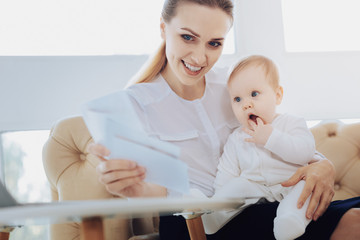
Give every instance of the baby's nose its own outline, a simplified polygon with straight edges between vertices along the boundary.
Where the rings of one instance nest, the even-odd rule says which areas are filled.
[[[243,110],[251,109],[252,107],[252,103],[251,102],[247,102],[243,104]]]

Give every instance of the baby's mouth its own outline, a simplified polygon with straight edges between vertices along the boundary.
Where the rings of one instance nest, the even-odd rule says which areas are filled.
[[[253,114],[250,114],[249,116],[249,120],[253,121],[256,125],[257,124],[257,120],[258,116]]]

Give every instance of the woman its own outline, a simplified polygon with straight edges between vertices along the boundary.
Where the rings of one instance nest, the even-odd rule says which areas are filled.
[[[212,68],[221,55],[224,41],[233,21],[232,11],[233,7],[230,0],[167,0],[164,5],[160,27],[161,33],[164,43],[142,74],[136,80],[136,84],[130,86],[126,91],[132,99],[134,108],[137,112],[148,134],[181,147],[182,151],[181,160],[188,164],[191,187],[199,189],[210,197],[213,193],[213,184],[219,159],[225,141],[231,132],[237,125],[236,119],[232,113],[225,86],[226,70]],[[360,221],[360,215],[358,209],[347,210],[360,203],[360,199],[353,199],[330,206],[326,212],[327,217],[318,218],[325,212],[334,194],[333,185],[335,173],[334,168],[327,159],[322,160],[302,168],[283,185],[290,186],[295,184],[301,179],[306,179],[306,185],[298,203],[299,207],[312,192],[311,200],[306,215],[316,221],[309,225],[309,229],[306,233],[314,239],[321,237],[328,239],[335,229],[333,236],[339,236],[343,233],[352,234],[359,234],[353,221]],[[104,157],[109,155],[109,150],[95,143],[89,150],[103,160],[97,168],[101,181],[112,194],[128,197],[147,197],[152,196],[163,197],[177,194],[161,186],[143,182],[147,170],[131,161],[119,159],[105,161]],[[255,205],[249,207],[216,233],[208,238],[219,239],[230,239],[236,236],[246,239],[273,239],[272,226],[278,202]],[[160,239],[189,239],[185,222],[181,217],[160,217]],[[314,158],[322,158],[318,153]]]

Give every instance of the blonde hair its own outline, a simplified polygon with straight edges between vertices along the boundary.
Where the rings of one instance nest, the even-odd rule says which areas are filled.
[[[259,55],[253,55],[243,59],[234,65],[228,78],[228,84],[232,79],[233,75],[242,71],[251,66],[261,67],[262,71],[263,70],[267,80],[268,80],[270,85],[274,88],[274,90],[278,88],[280,85],[279,75],[277,67],[275,63],[270,59],[266,57]]]
[[[167,62],[165,49],[167,49],[164,40],[159,48],[151,58],[144,64],[142,68],[136,76],[131,80],[129,84],[148,82],[152,81],[166,66]],[[220,8],[226,13],[233,19],[233,5],[231,0],[165,0],[162,11],[161,15],[163,20],[168,23],[176,14],[176,10],[179,5],[184,2],[195,3],[206,6],[216,8]]]

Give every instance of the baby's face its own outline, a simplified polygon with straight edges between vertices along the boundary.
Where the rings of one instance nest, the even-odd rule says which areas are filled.
[[[276,106],[281,103],[282,95],[282,88],[275,89],[270,85],[262,68],[255,66],[250,66],[234,74],[229,81],[228,88],[232,104],[232,109],[238,120],[242,125],[244,127],[251,128],[249,122],[253,120],[256,124],[256,118],[260,118],[265,124],[271,124],[276,115]]]

